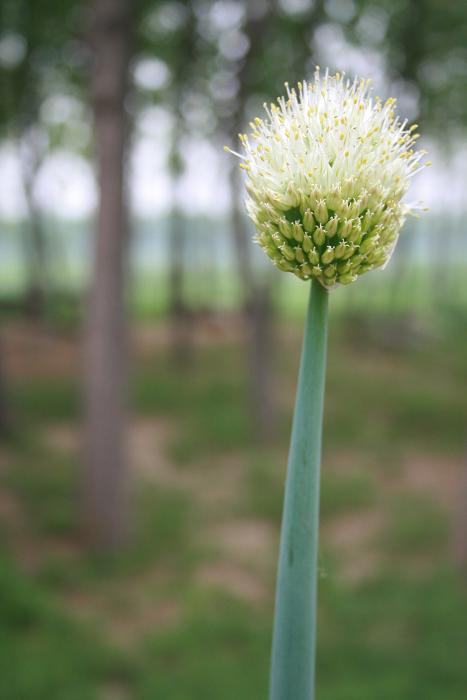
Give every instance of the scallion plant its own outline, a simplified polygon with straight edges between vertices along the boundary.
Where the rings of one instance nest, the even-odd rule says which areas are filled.
[[[250,122],[251,135],[239,134],[244,153],[236,153],[246,174],[247,211],[257,230],[256,241],[279,270],[293,273],[303,281],[311,281],[286,481],[277,584],[270,685],[270,700],[313,700],[315,690],[316,621],[320,467],[325,378],[328,303],[329,291],[339,285],[348,285],[370,270],[384,267],[390,259],[406,216],[416,208],[404,200],[412,176],[429,163],[421,163],[426,152],[413,148],[418,137],[415,125],[409,127],[395,115],[395,99],[383,101],[371,94],[368,80],[349,80],[342,74],[322,75],[317,67],[313,82],[298,83],[297,89],[286,85],[287,95],[265,108],[267,116]]]

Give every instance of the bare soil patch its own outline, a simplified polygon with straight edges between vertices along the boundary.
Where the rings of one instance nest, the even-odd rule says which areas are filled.
[[[403,491],[410,491],[430,495],[437,501],[449,508],[455,508],[459,499],[459,494],[462,482],[462,473],[467,469],[466,465],[462,465],[462,460],[458,460],[430,455],[411,454],[404,459],[400,473],[392,484],[386,484],[385,488],[390,490],[395,489]]]
[[[180,607],[174,600],[166,597],[162,600],[155,594],[151,583],[153,578],[150,573],[146,573],[135,581],[122,580],[118,586],[111,585],[104,590],[95,590],[91,589],[69,592],[63,597],[63,601],[68,609],[72,609],[77,616],[99,629],[114,643],[122,648],[129,649],[133,647],[153,631],[176,624],[181,616]]]
[[[199,568],[195,579],[204,586],[225,591],[233,596],[251,603],[256,603],[261,602],[268,598],[269,592],[267,587],[260,576],[239,565],[227,560],[222,561],[207,563]]]
[[[81,356],[80,339],[75,333],[54,332],[49,328],[41,324],[14,322],[3,329],[1,338],[7,376],[16,379],[52,376],[67,377],[76,375],[80,369]]]

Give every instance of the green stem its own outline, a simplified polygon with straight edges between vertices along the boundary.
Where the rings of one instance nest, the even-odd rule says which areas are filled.
[[[277,585],[271,673],[270,700],[314,700],[315,673],[317,572],[320,468],[326,359],[328,292],[313,279],[306,319],[286,482]]]

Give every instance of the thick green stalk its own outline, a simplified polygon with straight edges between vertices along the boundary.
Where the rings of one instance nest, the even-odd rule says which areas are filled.
[[[316,618],[320,472],[326,357],[328,292],[317,281],[313,280],[307,314],[299,375],[286,482],[277,585],[271,673],[270,700],[313,700],[315,680]]]

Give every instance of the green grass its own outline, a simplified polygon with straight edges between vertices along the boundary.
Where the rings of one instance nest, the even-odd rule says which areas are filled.
[[[376,491],[374,481],[369,475],[361,473],[353,473],[348,475],[324,474],[322,479],[321,496],[321,517],[326,518],[332,517],[349,512],[361,511],[375,504],[375,495]]]
[[[78,418],[80,406],[80,391],[76,382],[68,378],[38,377],[22,382],[17,382],[14,388],[13,400],[16,413],[22,422],[29,422],[38,424],[53,420],[72,420]]]
[[[196,513],[186,495],[175,489],[155,483],[137,484],[133,494],[133,508],[137,513],[131,535],[132,546],[116,553],[105,555],[89,553],[75,561],[51,557],[44,561],[38,572],[38,577],[56,587],[69,587],[90,579],[109,578],[133,573],[145,568],[150,563],[163,564],[182,571],[189,570],[194,555],[193,530],[197,523]],[[49,537],[53,540],[79,542],[80,534],[77,518],[79,503],[78,465],[76,459],[46,447],[40,439],[32,435],[22,446],[20,457],[3,470],[0,476],[0,485],[11,491],[20,502],[29,527],[33,526],[35,535]],[[0,526],[8,527],[8,522],[0,522]]]
[[[74,525],[74,510],[76,487],[76,463],[67,456],[52,454],[46,451],[39,451],[36,444],[32,443],[23,448],[23,453],[20,460],[11,465],[2,476],[1,482],[14,491],[25,505],[37,530],[44,533],[55,534],[69,534]]]
[[[330,352],[327,385],[327,412],[325,420],[325,445],[366,448],[374,451],[383,446],[385,450],[404,446],[446,453],[463,449],[467,419],[467,406],[459,389],[459,381],[465,371],[465,358],[459,358],[459,344],[464,348],[467,337],[463,326],[456,330],[456,343],[452,342],[449,335],[441,335],[442,324],[431,325],[428,331],[414,331],[416,342],[407,347],[403,336],[390,348],[381,348],[376,341],[385,328],[380,319],[376,324],[368,322],[358,330],[359,341],[356,345],[352,340],[352,327],[334,325],[330,341]],[[399,350],[398,341],[403,344]]]
[[[384,532],[382,544],[389,552],[398,555],[404,555],[409,558],[415,557],[419,554],[428,554],[431,558],[435,552],[442,552],[447,545],[450,528],[450,523],[446,511],[435,501],[416,494],[403,494],[394,499],[390,511],[390,521]]]
[[[4,560],[0,574],[2,632],[1,683],[0,696],[3,700],[54,698],[95,699],[103,688],[111,685],[126,689],[128,696],[135,699],[206,700],[266,697],[270,635],[270,613],[251,611],[250,607],[223,596],[191,596],[186,603],[183,622],[168,630],[154,631],[136,653],[117,653],[97,639],[94,632],[55,610],[42,590],[29,583]],[[326,578],[320,585],[318,684],[319,697],[325,700],[364,700],[402,698],[460,700],[467,681],[467,670],[465,666],[467,596],[459,584],[449,573],[441,573],[421,582],[388,577],[351,591],[337,587]]]
[[[467,596],[459,581],[446,571],[423,580],[408,580],[387,575],[364,586],[350,594],[331,585],[321,586],[322,614],[320,621],[321,636],[319,650],[318,675],[322,700],[360,700],[401,698],[434,700],[441,697],[457,700],[463,696],[467,681],[467,671],[459,649],[466,649],[467,635],[464,618],[467,613]]]
[[[270,623],[264,615],[252,615],[250,608],[232,599],[217,595],[192,601],[190,609],[182,626],[148,639],[144,651],[146,670],[136,697],[142,700],[163,700],[167,698],[174,700],[207,700],[247,698],[265,698],[267,693],[268,663],[268,651],[270,643]]]
[[[186,368],[174,367],[169,357],[162,358],[157,365],[146,365],[136,375],[133,390],[133,405],[140,414],[175,416],[181,425],[171,444],[171,455],[176,462],[183,464],[208,452],[222,452],[251,445],[253,438],[252,420],[246,405],[248,398],[248,389],[242,374],[242,367],[238,349],[221,347],[195,354],[193,364]]]
[[[467,680],[463,651],[467,642],[465,624],[467,597],[457,581],[448,575],[438,575],[428,581],[417,582],[388,578],[349,593],[328,582],[321,583],[321,598],[319,624],[318,697],[324,700],[379,700],[437,698],[460,699]],[[154,666],[143,680],[142,698],[170,698],[174,700],[232,698],[266,698],[270,636],[270,624],[267,617],[257,613],[253,617],[249,610],[231,601],[221,599],[195,608],[181,626],[150,641],[146,651]]]
[[[51,602],[49,594],[20,574],[10,560],[3,554],[0,565],[0,616],[2,623],[0,630],[0,696],[1,700],[40,700],[47,698],[69,698],[73,700],[97,700],[99,690],[118,679],[126,680],[132,673],[131,667],[110,646],[103,643],[96,630],[87,629],[56,608]]]
[[[247,476],[241,506],[241,513],[246,515],[264,518],[271,521],[277,525],[279,523],[282,511],[286,455],[283,450],[283,456],[281,462],[278,455],[263,450],[253,459],[248,463]]]

